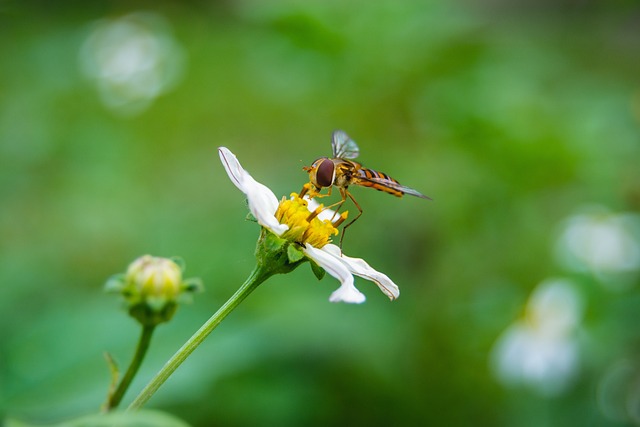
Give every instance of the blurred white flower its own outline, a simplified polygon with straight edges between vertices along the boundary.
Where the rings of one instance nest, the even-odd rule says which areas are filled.
[[[611,288],[623,288],[631,282],[624,277],[640,271],[640,216],[633,214],[612,214],[600,208],[590,213],[576,215],[568,219],[563,228],[557,243],[557,255],[560,262],[565,266],[573,271],[590,272]]]
[[[184,60],[184,52],[172,36],[169,26],[160,15],[148,12],[138,12],[116,19],[104,19],[95,23],[90,34],[81,48],[80,59],[82,69],[87,76],[95,81],[102,100],[107,107],[120,114],[133,115],[144,111],[156,97],[168,91],[177,81],[182,71]]]
[[[527,303],[525,318],[516,322],[503,333],[494,346],[492,357],[493,366],[498,378],[506,385],[527,385],[543,396],[552,396],[562,393],[567,387],[578,371],[579,365],[579,352],[577,332],[582,316],[582,301],[572,285],[564,280],[555,279],[542,282],[536,289]]]
[[[338,246],[330,243],[330,236],[338,233],[336,228],[347,216],[334,215],[334,212],[324,209],[314,201],[303,199],[294,193],[290,199],[283,198],[280,202],[270,189],[257,181],[243,168],[233,153],[225,147],[219,147],[220,159],[233,183],[247,196],[249,209],[260,225],[277,236],[290,241],[303,252],[305,256],[321,267],[332,276],[339,280],[341,285],[330,297],[330,302],[363,303],[366,297],[354,286],[354,275],[373,281],[387,297],[393,300],[399,297],[399,289],[389,277],[371,267],[364,260],[345,256]],[[335,216],[338,220],[333,222]]]

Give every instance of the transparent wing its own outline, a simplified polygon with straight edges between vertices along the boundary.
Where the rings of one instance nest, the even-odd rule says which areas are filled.
[[[404,186],[396,182],[381,178],[377,178],[373,177],[372,178],[358,177],[359,184],[372,187],[382,191],[389,189],[397,191],[406,194],[425,199],[433,200],[431,198],[421,193],[416,190],[409,187]],[[369,185],[365,184],[368,183]]]
[[[340,130],[335,130],[332,135],[332,144],[333,156],[334,158],[353,159],[357,158],[359,154],[359,147],[344,131]]]

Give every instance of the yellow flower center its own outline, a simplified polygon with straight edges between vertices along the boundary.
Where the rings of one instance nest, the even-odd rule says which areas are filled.
[[[324,210],[323,205],[319,205],[313,212],[309,211],[308,202],[300,197],[297,193],[291,193],[291,199],[283,198],[279,205],[275,215],[280,223],[288,225],[289,229],[281,236],[282,238],[302,244],[308,243],[315,247],[320,248],[331,242],[331,236],[339,233],[337,227],[347,218],[348,212],[344,212],[338,216],[335,223],[328,219],[321,220],[317,216]]]

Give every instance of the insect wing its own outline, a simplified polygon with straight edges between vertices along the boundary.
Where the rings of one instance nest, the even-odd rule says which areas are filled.
[[[332,142],[333,158],[354,159],[358,157],[359,153],[359,147],[344,131],[340,130],[333,131]]]
[[[404,186],[396,182],[381,178],[371,177],[372,178],[358,177],[359,181],[363,181],[373,185],[363,185],[370,186],[374,186],[375,189],[378,186],[386,188],[417,197],[432,200],[431,198],[421,193],[416,190],[409,187]]]

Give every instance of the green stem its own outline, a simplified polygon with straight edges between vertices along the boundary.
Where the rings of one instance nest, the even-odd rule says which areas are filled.
[[[129,406],[127,410],[136,410],[142,407],[168,378],[205,339],[232,310],[234,309],[260,284],[274,273],[268,269],[264,268],[258,265],[244,283],[235,293],[214,315],[210,317],[192,337],[180,348],[140,393]]]
[[[148,349],[152,335],[155,329],[155,325],[144,325],[138,343],[136,351],[127,371],[113,394],[109,398],[104,408],[108,411],[117,408],[138,370]]]

